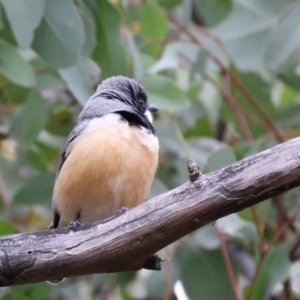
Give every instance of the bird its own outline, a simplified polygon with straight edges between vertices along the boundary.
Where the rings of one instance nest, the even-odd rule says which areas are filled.
[[[77,119],[77,123],[71,132],[62,151],[54,185],[52,200],[53,219],[49,229],[68,226],[73,228],[79,225],[107,219],[113,216],[123,208],[130,209],[142,203],[148,195],[154,178],[158,163],[159,143],[153,124],[153,114],[159,109],[154,105],[148,103],[147,95],[143,87],[136,80],[122,76],[113,76],[103,81],[97,88],[95,93],[89,98]]]
[[[149,104],[145,90],[136,80],[122,76],[115,76],[107,79],[99,85],[94,95],[90,97],[79,116],[76,125],[69,135],[67,142],[62,152],[54,187],[52,203],[53,213],[53,220],[50,228],[64,227],[75,221],[83,223],[90,223],[108,218],[112,216],[123,207],[132,208],[144,201],[150,190],[158,164],[158,157],[159,143],[153,125],[153,118],[152,113],[158,110],[153,104]]]

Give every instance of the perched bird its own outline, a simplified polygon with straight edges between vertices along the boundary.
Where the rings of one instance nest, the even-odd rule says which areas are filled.
[[[87,223],[105,219],[112,216],[123,207],[130,208],[135,207],[145,200],[150,190],[158,163],[158,154],[159,144],[152,122],[152,113],[158,110],[155,106],[148,103],[146,94],[142,86],[135,80],[120,76],[107,78],[98,88],[96,92],[87,102],[79,116],[77,124],[70,134],[65,147],[62,152],[53,193],[53,221],[49,229],[70,225],[76,226],[78,222]]]

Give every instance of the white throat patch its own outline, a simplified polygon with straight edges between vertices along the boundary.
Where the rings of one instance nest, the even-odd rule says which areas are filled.
[[[153,118],[152,113],[148,110],[146,110],[145,114],[151,124],[153,123]]]

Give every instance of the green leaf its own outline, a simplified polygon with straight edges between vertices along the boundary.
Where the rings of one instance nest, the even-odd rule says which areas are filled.
[[[158,0],[159,5],[160,5],[165,8],[169,9],[173,9],[177,6],[182,3],[182,0]]]
[[[269,39],[267,45],[265,56],[266,64],[270,69],[275,70],[279,68],[299,49],[300,43],[300,27],[298,26],[299,22],[300,6],[300,2],[297,1],[287,6],[285,10],[282,14],[277,24],[272,31]]]
[[[160,180],[158,178],[154,178],[150,192],[148,197],[149,199],[166,192],[168,191],[168,187]]]
[[[209,157],[208,162],[205,167],[204,172],[205,173],[207,173],[220,169],[233,163],[236,161],[235,153],[234,152],[231,148],[227,147],[225,148],[220,150],[214,153]]]
[[[13,0],[15,1],[7,0],[2,0],[2,4],[5,10],[10,26],[19,45],[23,48],[28,48],[33,40],[34,35],[34,31],[39,25],[44,14],[45,8],[46,0],[38,0],[40,1],[32,0]]]
[[[48,170],[47,165],[46,159],[45,158],[42,154],[41,152],[36,145],[32,145],[32,146],[26,153],[26,158],[30,165],[32,166],[41,172],[45,172]]]
[[[214,153],[219,151],[227,146],[223,143],[212,138],[208,138],[204,137],[202,138],[192,138],[188,139],[188,143],[191,154],[191,157],[193,157],[200,168],[203,169],[207,163],[209,158]]]
[[[196,241],[197,245],[204,249],[208,250],[212,250],[220,247],[220,241],[215,229],[214,226],[210,225],[206,225],[208,226],[205,226],[196,231],[196,232],[193,236],[194,240]]]
[[[19,54],[15,47],[14,47],[3,40],[0,40],[0,72],[8,79],[14,83],[21,86],[26,87],[32,87],[36,85],[36,80],[34,72],[32,68],[28,62]]]
[[[22,129],[22,134],[21,139],[22,145],[26,148],[36,141],[36,139],[39,133],[44,127],[47,121],[47,109],[46,104],[44,100],[36,90],[32,90],[29,95],[26,102],[25,106],[24,117],[24,123]]]
[[[190,104],[191,104],[185,93],[180,90],[174,83],[165,77],[157,76],[158,77],[144,78],[139,81],[144,87],[148,96],[148,101],[153,104],[157,106],[160,110],[164,110],[172,113],[177,112],[189,108]]]
[[[84,34],[84,24],[77,9],[72,0],[47,0],[45,14],[43,19],[40,25],[35,32],[35,37],[32,46],[35,51],[44,59],[53,66],[57,68],[66,68],[76,63],[80,59],[84,46],[85,39]]]
[[[83,49],[82,54],[84,56],[89,56],[92,50],[95,46],[96,45],[95,28],[93,20],[86,14],[83,10],[79,9],[79,12],[83,22],[85,34],[85,40]]]
[[[167,19],[165,14],[161,8],[156,4],[151,2],[147,2],[144,6],[144,7],[141,19],[141,34],[148,38],[164,38],[167,32]]]
[[[93,61],[87,58],[82,58],[76,65],[71,67],[67,69],[59,69],[59,73],[66,83],[68,87],[72,93],[78,100],[84,106],[86,102],[95,91],[95,87],[99,81],[99,77],[100,71],[97,64]]]
[[[247,245],[251,242],[252,242],[256,243],[258,239],[257,232],[255,225],[253,223],[246,221],[241,218],[240,218],[238,214],[232,214],[218,220],[217,223],[218,225],[227,236],[235,239],[236,240],[237,238],[245,244]]]
[[[4,158],[0,155],[0,168],[2,176],[3,176],[4,182],[10,193],[10,195],[14,195],[18,189],[22,186],[23,182],[18,172],[18,165]]]
[[[117,10],[111,3],[106,0],[97,0],[97,4],[99,8],[99,14],[96,16],[98,36],[97,37],[98,43],[96,47],[93,55],[94,59],[99,65],[101,69],[101,78],[104,79],[111,76],[116,75],[127,75],[127,62],[124,50],[124,46],[120,34],[120,16]]]
[[[277,284],[284,281],[288,278],[289,272],[290,262],[288,256],[288,250],[283,246],[278,247],[274,247],[265,257],[261,268],[255,285],[253,294],[251,300],[260,299],[266,299],[269,294],[275,286]]]
[[[50,133],[61,136],[65,137],[68,136],[71,131],[75,125],[74,121],[74,117],[72,113],[70,111],[69,107],[64,104],[60,103],[61,104],[57,103],[52,109],[49,118],[49,120],[46,125],[45,129]]]
[[[202,25],[209,27],[215,24],[220,21],[230,12],[232,4],[232,0],[196,0],[195,2],[200,12],[203,17],[204,24]]]
[[[185,53],[189,53],[189,60],[192,62],[196,61],[198,52],[198,48],[194,45],[189,44],[181,42],[177,42],[175,43],[171,43],[166,45],[162,54],[159,60],[154,63],[148,71],[148,73],[153,74],[169,69],[175,69],[186,63],[183,58],[185,54]]]
[[[177,259],[181,262],[181,279],[185,289],[190,299],[204,300],[213,299],[232,300],[234,298],[222,254],[220,250],[207,251],[202,249],[201,250],[197,249],[196,251],[189,249],[186,247],[180,247],[176,254]]]
[[[259,219],[259,229],[262,234],[263,234],[265,226],[265,223],[270,211],[271,207],[271,200],[267,200],[255,205],[254,209],[256,210],[257,215]],[[244,219],[245,220],[253,222],[253,215],[250,208],[248,208],[239,212],[238,215]]]
[[[51,202],[53,189],[54,185],[55,175],[54,173],[47,173],[39,175],[29,180],[25,186],[18,191],[14,198],[14,203],[17,204],[29,205],[38,204],[50,204]]]
[[[228,17],[218,24],[212,31],[223,41],[231,56],[238,68],[243,71],[260,71],[265,65],[265,51],[269,36],[274,24],[277,20],[279,14],[290,0],[283,1],[281,0],[254,0],[250,1],[233,1],[233,6]],[[222,60],[227,60],[223,50],[222,52],[213,42],[212,51]]]
[[[185,135],[187,138],[192,137],[202,136],[213,137],[214,135],[214,131],[207,117],[201,117],[203,118],[199,118],[194,126],[185,132]]]
[[[44,300],[49,299],[49,295],[51,288],[51,286],[45,282],[41,282],[43,283],[38,283],[25,285],[15,286],[11,288],[9,295],[10,295],[9,300]]]
[[[17,228],[13,225],[11,223],[3,221],[0,220],[0,235],[5,235],[17,233],[19,232]]]

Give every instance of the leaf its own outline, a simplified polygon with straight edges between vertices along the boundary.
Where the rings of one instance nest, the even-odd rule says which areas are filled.
[[[194,251],[190,249],[181,247],[176,253],[176,257],[181,263],[181,279],[185,289],[190,299],[204,300],[213,299],[232,300],[234,298],[221,251],[219,249],[211,251],[201,250]]]
[[[14,198],[14,203],[17,204],[29,205],[38,204],[42,204],[51,203],[53,188],[54,187],[55,175],[54,173],[43,173],[45,174],[38,175],[29,180],[26,185],[21,188],[17,193]]]
[[[237,160],[236,159],[234,152],[231,148],[227,147],[225,148],[220,150],[212,154],[208,159],[208,161],[204,169],[204,173],[207,173],[220,169],[233,163]]]
[[[262,234],[263,234],[265,226],[265,223],[269,214],[271,207],[271,200],[267,200],[260,203],[256,204],[254,208],[259,219],[259,229]],[[253,215],[250,208],[248,208],[239,212],[238,215],[245,220],[253,222]]]
[[[199,118],[196,123],[193,127],[186,131],[185,135],[187,138],[192,137],[202,136],[213,137],[214,135],[214,131],[207,117],[201,117],[203,118]]]
[[[264,60],[267,41],[271,31],[278,18],[279,14],[290,0],[285,1],[277,0],[254,0],[250,1],[244,0],[233,1],[233,6],[229,15],[213,29],[213,33],[215,34],[223,41],[231,56],[238,68],[243,71],[260,71],[265,65]],[[219,59],[228,61],[223,51],[222,51],[213,43],[212,50]]]
[[[299,49],[300,43],[300,30],[299,26],[300,2],[297,1],[287,6],[287,7],[282,14],[277,24],[273,29],[269,38],[266,49],[265,58],[266,64],[270,69],[275,70],[287,62],[288,59]]]
[[[144,6],[144,7],[141,19],[141,34],[148,38],[164,38],[167,32],[167,21],[165,13],[162,10],[157,4],[151,2],[147,2]]]
[[[193,236],[194,240],[196,241],[197,245],[204,249],[208,250],[212,250],[220,247],[220,241],[216,232],[216,230],[213,226],[209,225],[208,225],[206,226],[205,226],[196,231],[196,232]]]
[[[95,28],[93,20],[86,14],[83,10],[79,9],[79,12],[83,22],[85,34],[85,40],[83,49],[82,54],[84,56],[89,56],[92,50],[95,46],[96,45]]]
[[[101,69],[101,78],[104,79],[111,76],[116,75],[127,75],[127,62],[124,50],[124,46],[120,34],[120,16],[118,12],[112,4],[106,0],[97,0],[97,4],[99,8],[99,13],[96,17],[97,23],[97,33],[98,31],[97,39],[98,43],[94,51],[93,58],[99,65]]]
[[[266,299],[269,294],[277,284],[284,281],[288,278],[288,274],[290,265],[290,262],[288,256],[288,250],[283,246],[278,247],[274,247],[265,257],[257,279],[254,289],[253,294],[251,299]]]
[[[241,218],[240,218],[238,214],[232,214],[218,220],[217,223],[218,225],[227,236],[227,237],[233,239],[235,242],[237,238],[240,242],[243,242],[247,247],[251,243],[257,243],[258,239],[257,232],[255,225],[253,223],[246,221]]]
[[[41,282],[43,283],[27,284],[28,285],[13,286],[10,290],[9,297],[10,295],[9,300],[44,300],[49,299],[49,295],[51,288],[51,286],[45,282]]]
[[[26,102],[25,106],[24,115],[24,123],[22,127],[22,131],[21,140],[23,147],[27,148],[28,147],[35,142],[39,133],[44,127],[47,121],[47,109],[46,104],[44,100],[37,91],[32,90],[29,95]]]
[[[17,228],[13,225],[11,223],[3,221],[0,220],[0,235],[5,235],[17,233],[19,232]]]
[[[49,63],[56,68],[67,68],[76,63],[80,58],[83,50],[85,39],[83,22],[77,9],[72,0],[47,0],[45,14],[40,26],[36,30],[32,48],[44,59]]]
[[[158,0],[159,5],[160,5],[165,8],[169,9],[173,9],[177,6],[182,3],[182,0]]]
[[[28,48],[32,41],[34,36],[34,32],[40,23],[45,11],[46,0],[38,0],[40,1],[32,0],[13,0],[15,1],[7,0],[2,0],[2,4],[5,10],[10,26],[19,45],[23,48]]]
[[[191,103],[187,97],[175,84],[165,77],[157,76],[158,77],[144,78],[139,81],[144,87],[146,91],[148,97],[148,101],[156,105],[159,109],[167,111],[172,113],[177,112],[189,108]]]
[[[192,138],[188,139],[188,144],[190,149],[191,155],[201,169],[203,169],[205,165],[206,165],[209,158],[213,153],[217,152],[226,147],[228,147],[226,145],[212,138],[208,138],[205,137],[201,138]]]
[[[32,166],[41,172],[46,172],[48,168],[47,167],[47,163],[45,158],[39,150],[37,146],[35,145],[33,145],[26,153],[26,158],[30,165]]]
[[[215,24],[220,21],[230,12],[232,4],[232,0],[196,0],[195,2],[200,12],[203,17],[204,24],[202,25],[209,27]]]
[[[186,62],[182,57],[184,57],[185,53],[189,53],[189,59],[191,62],[195,62],[197,58],[198,52],[199,51],[197,47],[191,44],[187,43],[179,42],[175,42],[177,43],[171,43],[166,45],[161,56],[159,60],[154,63],[148,71],[148,73],[153,74],[169,69],[175,69],[179,67]]]
[[[0,72],[8,79],[14,83],[21,86],[26,87],[32,87],[36,85],[36,80],[34,72],[32,68],[28,62],[21,56],[15,48],[4,40],[0,40]]]
[[[161,194],[167,192],[168,190],[167,186],[160,180],[158,178],[154,178],[150,192],[148,197],[149,199]]]
[[[2,176],[3,176],[4,182],[10,193],[10,195],[14,195],[17,191],[23,184],[23,182],[21,178],[20,178],[18,166],[14,163],[6,159],[0,155],[0,168]]]
[[[95,86],[99,81],[99,77],[100,71],[97,64],[93,61],[87,58],[83,58],[74,66],[67,69],[59,69],[59,73],[66,83],[68,87],[72,93],[78,100],[84,106],[86,102],[95,91]]]

